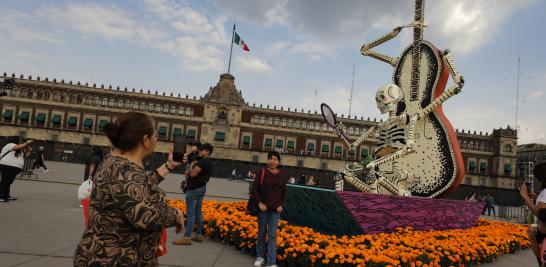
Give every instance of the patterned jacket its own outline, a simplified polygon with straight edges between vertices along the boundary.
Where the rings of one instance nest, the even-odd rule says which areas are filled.
[[[156,248],[158,248],[162,229],[176,225],[181,215],[180,211],[169,206],[166,201],[165,194],[157,185],[164,179],[154,172],[148,172],[131,162],[126,158],[108,155],[104,160],[96,174],[90,200],[89,218],[88,225],[76,250],[74,260],[74,266],[157,266]]]

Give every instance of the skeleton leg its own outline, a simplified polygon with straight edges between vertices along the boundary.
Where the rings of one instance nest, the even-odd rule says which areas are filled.
[[[363,170],[363,166],[361,164],[357,163],[353,163],[346,165],[346,167],[342,169],[340,174],[338,175],[342,175],[343,179],[353,186],[359,190],[363,192],[369,192],[373,191],[373,188],[357,178],[356,177],[357,173],[362,171]],[[337,180],[341,180],[339,176],[335,177],[336,181],[336,190],[338,190],[338,185]],[[342,186],[342,185],[342,182],[338,184]]]

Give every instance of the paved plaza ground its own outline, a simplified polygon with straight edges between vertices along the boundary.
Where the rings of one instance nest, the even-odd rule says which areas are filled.
[[[72,266],[72,255],[84,229],[82,211],[76,198],[78,185],[82,182],[83,165],[54,162],[46,162],[51,171],[45,175],[38,171],[38,181],[30,180],[16,180],[12,187],[12,193],[20,199],[0,206],[0,267],[17,266],[29,267],[34,266]],[[187,246],[177,246],[171,245],[171,241],[178,237],[172,228],[168,233],[168,255],[159,258],[160,266],[184,266],[205,267],[222,266],[237,267],[252,266],[253,258],[246,254],[242,254],[233,247],[216,242],[208,241]],[[248,184],[213,178],[208,186],[206,199],[225,201],[245,200],[248,196]],[[525,250],[511,255],[503,256],[492,263],[480,265],[487,267],[491,266],[510,267],[533,267],[538,266],[531,251]],[[178,194],[181,175],[168,175],[161,187],[168,192],[170,198],[182,198],[184,195]]]

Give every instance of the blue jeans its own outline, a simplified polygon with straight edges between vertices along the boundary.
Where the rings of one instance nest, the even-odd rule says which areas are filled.
[[[257,257],[265,258],[266,250],[266,229],[268,234],[267,249],[267,261],[266,259],[267,266],[270,266],[276,264],[276,233],[277,227],[280,217],[280,213],[276,211],[267,210],[269,211],[260,211],[258,215],[258,230],[257,253]]]
[[[203,235],[203,227],[202,204],[203,200],[206,190],[206,186],[205,186],[192,190],[187,190],[186,195],[186,216],[187,216],[185,232],[184,237],[189,238],[191,237],[194,226],[195,220],[197,220],[197,228],[196,235]]]

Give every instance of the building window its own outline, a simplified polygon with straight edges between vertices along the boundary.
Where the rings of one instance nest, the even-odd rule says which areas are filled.
[[[29,114],[31,113],[24,111],[19,114],[19,120],[24,123],[27,123],[29,119]]]
[[[53,116],[51,120],[51,122],[53,126],[60,126],[62,120],[62,116],[58,114],[57,114],[53,115]]]
[[[45,123],[46,119],[46,114],[44,113],[38,113],[35,118],[37,124],[39,125],[43,125]]]
[[[354,157],[355,153],[355,151],[354,150],[350,150],[349,149],[348,154],[350,157]]]
[[[335,146],[335,148],[334,152],[336,156],[341,156],[342,152],[342,147],[340,146]]]
[[[155,109],[156,112],[161,112],[162,110],[161,105],[160,104],[156,104]]]
[[[43,98],[43,94],[42,91],[38,91],[37,94],[37,99],[42,99]]]
[[[13,115],[13,110],[4,110],[3,115],[4,122],[5,121],[9,121],[11,122]]]
[[[249,136],[243,136],[242,143],[242,144],[246,146],[250,145],[251,137]]]
[[[273,124],[273,120],[270,116],[268,119],[267,117],[267,123],[268,125],[272,125]]]
[[[90,130],[91,128],[92,130],[93,124],[93,119],[89,118],[86,118],[84,121],[84,126],[85,128]]]
[[[192,129],[189,129],[187,132],[187,137],[191,139],[195,139],[196,137],[196,130]]]
[[[43,100],[44,99],[45,100],[49,100],[50,96],[49,92],[44,92]]]
[[[108,104],[108,99],[107,98],[103,98],[102,101],[101,105],[104,107],[106,107]]]
[[[27,93],[27,98],[32,98],[33,96],[33,92],[29,90]]]
[[[327,144],[323,144],[322,147],[321,152],[324,153],[329,153],[329,145]]]
[[[304,165],[304,160],[300,159],[298,159],[297,162],[297,167],[303,167]]]
[[[71,94],[69,97],[69,103],[75,103],[77,98],[76,95]]]
[[[466,184],[471,185],[472,183],[472,178],[469,176],[468,176],[464,179],[466,180]]]
[[[111,107],[115,107],[116,106],[116,102],[117,102],[114,98],[110,98],[110,101],[109,106]]]
[[[180,115],[184,115],[185,112],[185,108],[184,107],[180,107],[178,111],[179,116]]]
[[[179,135],[182,135],[182,129],[180,128],[174,128],[173,131],[172,136],[173,134],[173,140],[174,138],[175,137]]]
[[[175,114],[176,112],[176,107],[175,106],[171,106],[170,111],[171,114]]]
[[[301,121],[296,121],[294,124],[294,128],[298,129],[299,128],[300,128],[301,123],[299,122]]]
[[[328,132],[328,125],[327,124],[323,124],[322,129],[322,131],[326,132],[327,130]]]
[[[75,127],[77,124],[77,117],[72,116],[71,118],[70,116],[67,122],[68,126],[73,127]]]
[[[264,144],[266,148],[271,148],[272,146],[272,142],[273,140],[269,138],[267,138],[266,137],[265,142]]]
[[[193,114],[193,110],[191,108],[187,108],[186,107],[185,112],[187,116],[192,116]]]
[[[483,177],[479,177],[479,185],[481,186],[485,185],[485,178]]]
[[[90,143],[90,138],[88,137],[84,137],[83,140],[83,144],[85,145],[89,145]]]
[[[287,125],[287,120],[283,118],[281,121],[281,125],[282,127],[286,127]]]
[[[476,162],[474,161],[469,161],[469,171],[474,172],[476,167]]]
[[[219,141],[224,142],[225,140],[225,133],[223,132],[216,132],[214,138],[215,141]]]
[[[288,120],[287,127],[292,128],[293,126],[293,120]]]
[[[284,140],[277,140],[276,143],[276,148],[281,149],[285,148],[284,147]]]
[[[290,140],[290,141],[287,142],[287,149],[289,150],[293,150],[295,146],[295,142]]]
[[[276,118],[274,120],[274,126],[279,126],[279,120],[280,119]]]
[[[165,139],[167,136],[167,127],[163,126],[160,126],[158,129],[158,135],[161,139]]]
[[[307,124],[304,120],[302,123],[301,121],[301,128],[305,130],[307,128]]]
[[[107,120],[100,120],[98,124],[98,127],[99,131],[103,131],[102,130],[109,121]]]
[[[480,165],[480,171],[481,173],[485,173],[487,170],[487,163],[483,162],[481,162]]]
[[[354,135],[354,128],[352,127],[350,127],[348,131],[349,135]]]
[[[76,102],[77,104],[81,104],[83,100],[83,97],[81,95],[77,95]]]
[[[510,175],[512,171],[512,165],[510,164],[504,164],[504,171],[505,175]]]
[[[148,111],[153,112],[154,110],[154,104],[153,103],[149,103],[148,106]]]
[[[510,144],[506,144],[505,146],[504,144],[503,151],[506,152],[512,152],[512,146]]]
[[[362,159],[367,158],[368,156],[368,150],[367,148],[363,148],[362,147],[361,152],[360,154]]]
[[[311,153],[313,153],[315,149],[315,144],[313,143],[308,143],[307,146],[307,151]]]

